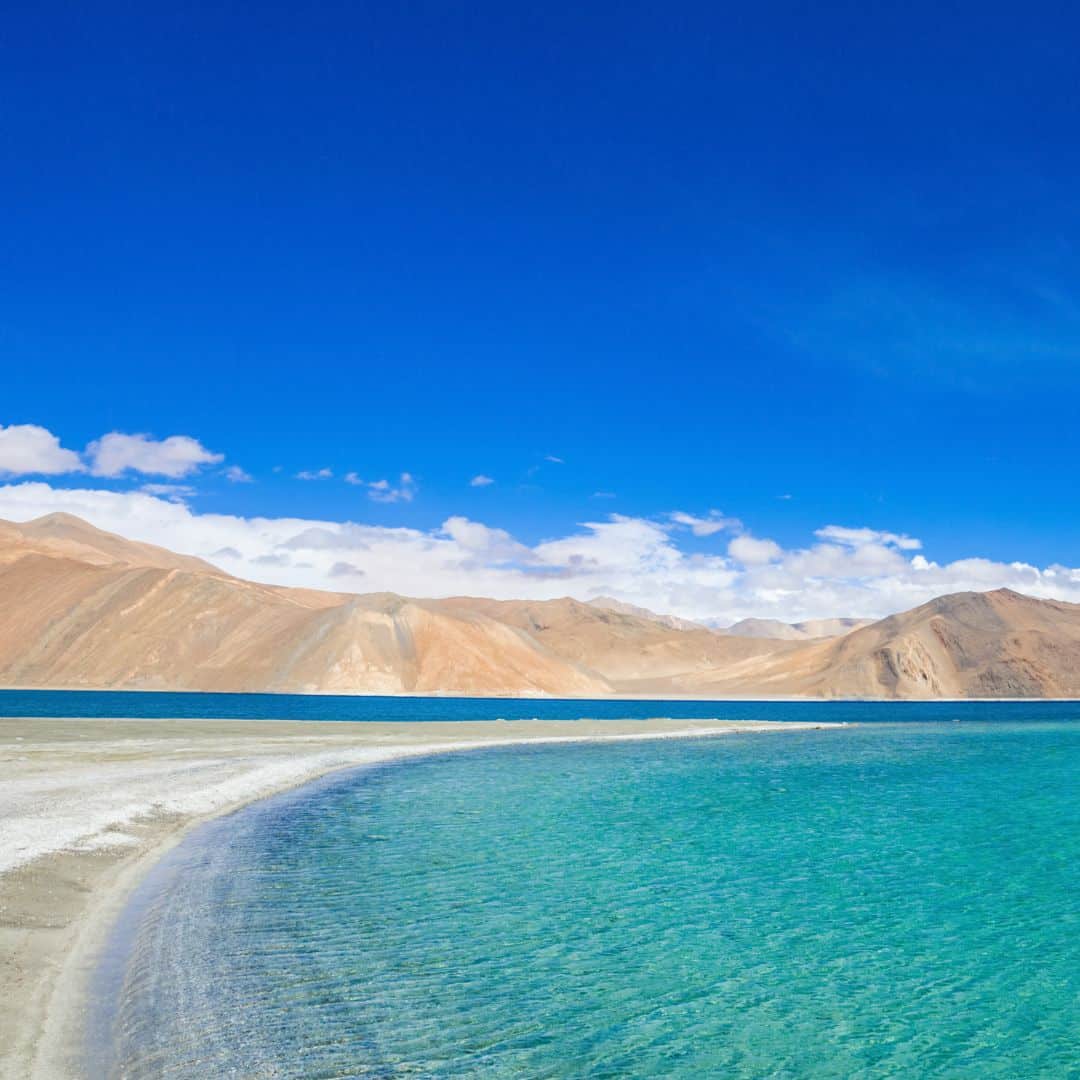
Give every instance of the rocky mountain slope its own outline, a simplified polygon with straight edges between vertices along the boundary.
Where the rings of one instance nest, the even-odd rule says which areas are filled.
[[[474,599],[421,600],[390,594],[349,595],[273,587],[232,578],[205,563],[105,533],[66,515],[52,515],[23,525],[0,523],[0,685],[316,691],[391,693],[610,695],[624,678],[709,670],[729,659],[768,652],[775,644],[721,638],[700,627],[692,632],[675,631],[654,620],[563,599],[536,603]]]
[[[675,680],[675,690],[692,695],[719,696],[749,693],[784,696],[892,698],[1080,697],[1080,605],[1028,597],[1006,589],[991,592],[950,594],[839,637],[808,642],[787,653],[764,656],[746,665],[688,674]]]
[[[205,690],[588,696],[628,695],[902,697],[1080,696],[1080,605],[1033,599],[1007,591],[950,595],[840,636],[790,640],[725,633],[610,601],[499,601],[481,598],[415,599],[388,593],[355,595],[268,586],[233,578],[201,560],[105,533],[70,515],[53,515],[23,524],[0,522],[0,685]]]
[[[660,614],[645,608],[607,596],[594,597],[588,601],[590,605],[623,614],[633,615],[654,621],[673,629],[692,630],[702,629],[703,624],[668,614]]]

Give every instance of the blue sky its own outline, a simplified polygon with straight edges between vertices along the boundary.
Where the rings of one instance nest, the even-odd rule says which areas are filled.
[[[111,432],[188,437],[222,458],[175,476],[134,472],[36,475],[8,466],[7,482],[123,493],[172,482],[193,513],[334,521],[435,534],[457,516],[507,533],[530,550],[612,516],[671,524],[671,512],[738,517],[740,534],[771,539],[785,552],[811,548],[829,524],[918,537],[929,559],[1076,565],[1080,531],[1076,472],[1080,394],[1080,149],[1074,48],[1080,19],[1068,5],[697,5],[591,4],[555,12],[513,4],[241,5],[23,7],[7,16],[0,68],[3,133],[0,348],[5,370],[0,425],[41,425],[75,451]],[[679,533],[684,556],[725,557],[735,531]],[[225,466],[243,468],[252,482],[229,482]]]

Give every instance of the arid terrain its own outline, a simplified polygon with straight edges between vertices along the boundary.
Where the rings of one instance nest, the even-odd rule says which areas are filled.
[[[269,586],[233,578],[208,563],[101,531],[74,516],[55,514],[22,524],[0,522],[0,685],[25,687],[118,688],[256,691],[592,696],[627,695],[874,697],[889,698],[1080,696],[1080,605],[1030,598],[1007,590],[950,595],[871,624],[840,618],[791,626],[758,619],[723,632],[607,599],[530,601],[473,598],[417,599],[386,593],[358,595]]]

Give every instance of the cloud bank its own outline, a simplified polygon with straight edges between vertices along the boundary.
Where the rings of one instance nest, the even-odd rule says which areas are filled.
[[[724,625],[748,615],[793,620],[839,616],[878,617],[909,608],[944,593],[1006,586],[1029,594],[1080,602],[1080,568],[997,562],[976,557],[940,564],[924,554],[920,541],[901,532],[826,525],[804,547],[788,548],[740,529],[730,540],[719,533],[734,529],[733,519],[676,512],[660,520],[614,514],[582,524],[572,533],[529,545],[504,530],[454,515],[432,530],[299,518],[253,518],[196,512],[173,492],[60,489],[42,481],[0,485],[0,518],[22,521],[60,510],[79,515],[101,528],[204,558],[234,575],[270,583],[350,591],[390,591],[419,596],[474,595],[547,599],[569,595],[584,600],[604,594],[662,612]],[[701,552],[703,542],[717,550]]]

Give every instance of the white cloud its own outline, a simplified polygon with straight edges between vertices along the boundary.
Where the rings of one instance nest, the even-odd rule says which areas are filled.
[[[560,457],[550,454],[546,455],[544,460],[550,463],[561,464],[565,464],[565,460]]]
[[[773,562],[781,558],[783,551],[779,545],[772,540],[756,538],[748,534],[744,534],[733,539],[728,546],[728,552],[731,557],[746,566],[752,566]]]
[[[482,474],[480,474],[473,477],[470,481],[470,486],[475,487],[485,487],[493,484],[494,480],[489,476]]]
[[[0,424],[0,475],[27,475],[31,474],[52,475],[84,471],[84,466],[77,452],[62,447],[58,438],[46,428],[33,424],[13,425],[5,427]]]
[[[715,554],[682,548],[685,533],[670,522],[612,514],[536,544],[524,544],[508,532],[458,515],[429,530],[296,518],[251,518],[198,512],[189,505],[140,491],[61,489],[38,481],[0,485],[0,518],[22,521],[58,510],[76,514],[107,530],[204,558],[237,575],[277,584],[371,591],[389,590],[416,596],[474,595],[544,599],[570,595],[583,599],[606,594],[659,611],[726,625],[748,615],[795,620],[840,615],[878,617],[917,605],[943,593],[1009,587],[1034,595],[1080,602],[1080,569],[968,558],[940,564],[916,548],[918,541],[902,532],[828,526],[808,546],[789,548],[745,534],[732,539],[731,553]]]
[[[178,479],[192,474],[203,466],[220,463],[225,455],[211,452],[196,439],[183,435],[175,435],[159,441],[145,434],[131,435],[113,431],[89,445],[86,452],[90,460],[90,471],[96,476],[117,477],[129,471]]]
[[[532,551],[548,571],[566,577],[585,578],[613,573],[654,574],[662,576],[668,573],[686,557],[672,543],[667,529],[661,524],[645,519],[613,514],[605,522],[584,522],[581,527],[586,531],[539,543]]]
[[[330,479],[333,475],[332,469],[325,467],[317,470],[302,470],[295,475],[297,479],[305,480]]]
[[[367,484],[369,497],[375,501],[383,503],[411,502],[417,490],[416,482],[410,473],[403,472],[396,487],[384,479]]]
[[[359,474],[354,471],[351,471],[345,474],[344,479],[345,482],[351,485],[359,485],[363,484],[363,481]]]
[[[234,483],[247,483],[253,481],[253,477],[244,469],[236,465],[231,465],[224,470],[224,474],[227,480]]]
[[[516,561],[524,563],[534,562],[533,554],[528,547],[519,543],[505,530],[492,528],[460,516],[454,516],[445,521],[440,530],[440,535],[448,537],[456,543],[462,551],[493,565]]]
[[[739,530],[743,525],[738,519],[726,517],[715,510],[711,510],[706,518],[702,518],[680,511],[674,512],[669,515],[671,521],[677,525],[689,528],[694,536],[705,537],[727,530]]]

